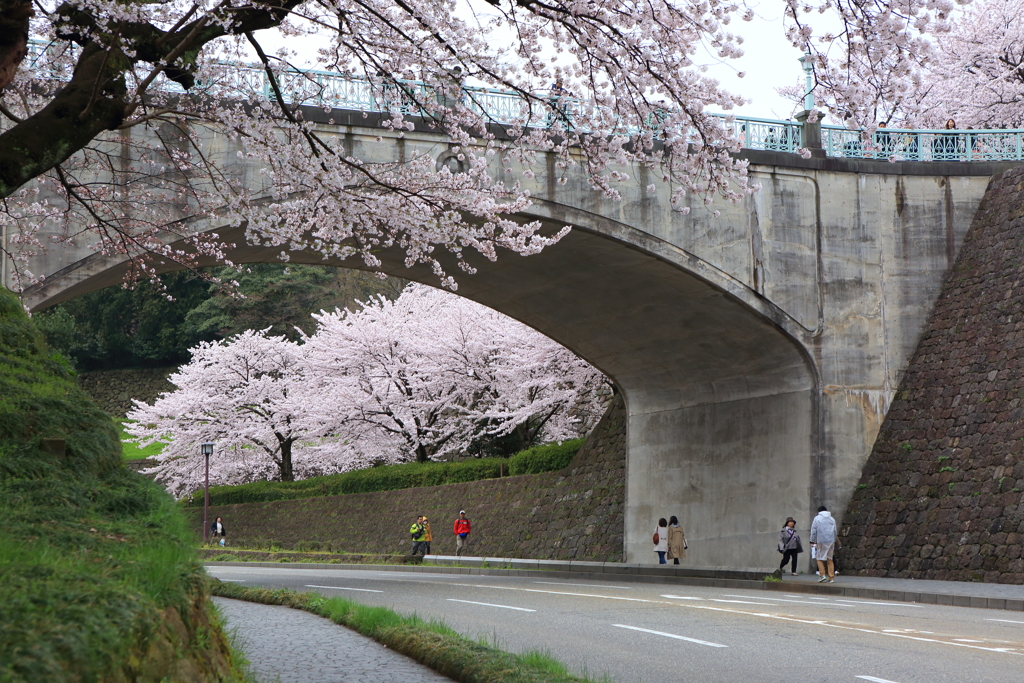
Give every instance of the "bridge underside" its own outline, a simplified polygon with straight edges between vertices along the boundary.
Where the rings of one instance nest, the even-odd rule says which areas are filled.
[[[658,518],[677,514],[691,543],[687,563],[693,566],[764,567],[775,561],[774,538],[782,519],[811,517],[810,488],[820,474],[814,471],[815,378],[809,360],[782,327],[786,318],[750,291],[689,255],[625,226],[594,216],[559,216],[587,229],[576,229],[559,244],[529,258],[503,252],[495,264],[479,258],[476,275],[459,277],[459,294],[514,317],[567,346],[612,377],[625,396],[629,413],[625,537],[627,562],[654,560],[650,539]],[[26,292],[26,302],[35,310],[119,282],[127,268],[123,260],[93,255],[49,277],[45,284]],[[383,272],[434,285],[437,279],[425,268],[405,268],[398,253],[383,253]],[[280,249],[241,246],[227,255],[237,263],[275,262]],[[292,252],[291,262],[354,267],[358,263],[323,261],[318,255]],[[239,230],[218,230],[225,241],[246,244]]]

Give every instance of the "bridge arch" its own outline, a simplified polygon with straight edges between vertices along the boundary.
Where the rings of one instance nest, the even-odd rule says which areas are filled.
[[[622,222],[554,202],[537,201],[523,220],[539,219],[552,230],[567,223],[575,229],[558,244],[528,258],[504,252],[494,264],[478,256],[470,259],[478,273],[459,278],[459,294],[516,318],[573,350],[609,375],[623,392],[628,409],[625,545],[627,561],[649,561],[651,530],[659,517],[677,514],[684,522],[692,546],[691,563],[706,566],[749,566],[752,548],[771,548],[779,519],[810,510],[810,488],[815,479],[814,418],[818,382],[815,368],[801,341],[803,328],[778,307],[742,283],[694,255]],[[66,267],[24,292],[25,303],[33,311],[120,282],[128,266],[126,257],[93,254]],[[236,263],[277,262],[280,249],[247,245],[242,229],[207,224],[194,226],[238,245],[226,255]],[[380,253],[383,272],[434,285],[437,279],[427,267],[405,268],[401,254],[396,250]],[[317,253],[291,252],[290,261],[358,268],[362,263],[324,261]],[[455,263],[444,263],[454,273]]]

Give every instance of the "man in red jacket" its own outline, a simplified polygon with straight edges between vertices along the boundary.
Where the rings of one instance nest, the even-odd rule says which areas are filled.
[[[467,519],[465,509],[459,512],[459,517],[455,520],[453,529],[456,539],[456,555],[460,557],[468,543],[468,536],[471,529],[470,520]]]

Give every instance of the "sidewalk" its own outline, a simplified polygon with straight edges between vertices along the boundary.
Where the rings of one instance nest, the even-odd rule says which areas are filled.
[[[963,606],[986,607],[1024,611],[1024,585],[974,583],[970,582],[927,580],[837,575],[833,584],[819,584],[817,574],[801,574],[795,577],[785,574],[783,578],[783,585],[798,585],[802,589],[812,586],[816,589],[840,588],[874,592],[876,597],[883,597],[882,593],[894,595],[888,599],[918,602],[930,602]],[[924,596],[946,596],[952,600],[931,600]],[[911,599],[915,596],[921,596],[925,599]]]
[[[316,615],[282,606],[272,606],[216,597],[212,597],[224,617],[228,630],[236,633],[237,642],[250,661],[253,672],[260,683],[389,683],[399,681],[406,683],[452,683],[450,679],[407,657],[392,651],[371,639]]]

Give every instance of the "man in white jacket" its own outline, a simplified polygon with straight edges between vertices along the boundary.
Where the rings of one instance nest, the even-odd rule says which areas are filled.
[[[812,522],[810,534],[810,544],[814,547],[820,575],[819,582],[834,582],[834,549],[836,538],[836,523],[824,505],[818,508],[818,514]]]

